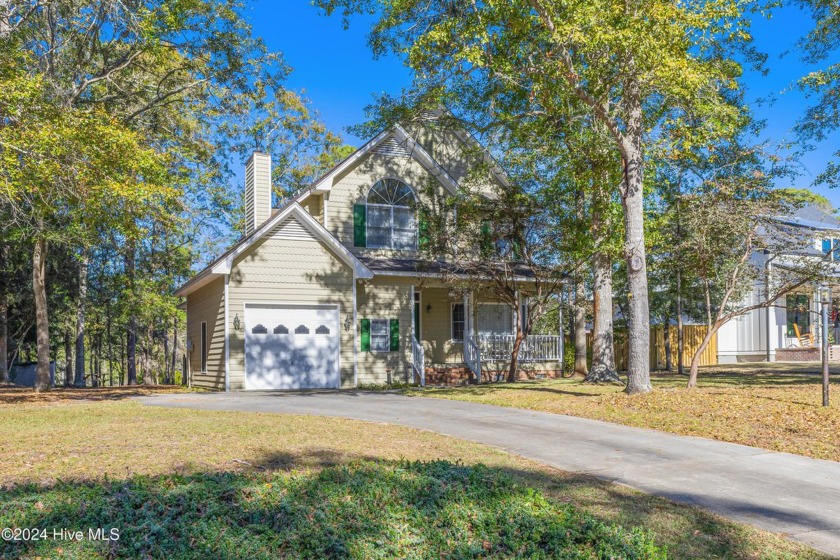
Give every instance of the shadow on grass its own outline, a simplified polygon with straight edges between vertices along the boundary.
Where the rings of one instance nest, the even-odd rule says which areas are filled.
[[[76,388],[58,387],[47,391],[37,392],[33,388],[14,386],[0,386],[0,404],[18,404],[41,403],[68,401],[115,401],[137,396],[189,392],[196,392],[194,390],[179,386],[165,385],[139,385],[133,386],[86,388]]]
[[[60,554],[83,558],[399,558],[511,558],[534,557],[592,558],[663,558],[663,545],[674,558],[732,558],[777,556],[779,543],[767,545],[754,531],[701,510],[640,493],[583,475],[570,475],[547,469],[492,468],[441,461],[427,462],[384,461],[360,456],[348,462],[346,455],[326,449],[304,454],[272,453],[242,465],[242,470],[133,477],[122,481],[64,481],[52,486],[24,485],[0,491],[0,526],[80,530],[86,532],[90,528],[119,529],[118,541],[55,541],[0,543],[0,558],[19,558]],[[801,558],[823,558],[786,542],[783,548]]]

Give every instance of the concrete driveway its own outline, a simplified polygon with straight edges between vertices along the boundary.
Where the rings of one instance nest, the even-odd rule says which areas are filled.
[[[582,472],[705,509],[766,530],[784,534],[840,558],[840,463],[820,460],[739,445],[624,426],[580,418],[480,404],[392,394],[349,391],[334,392],[264,393],[255,392],[157,395],[137,398],[148,405],[216,410],[321,415],[397,424],[429,430],[500,448],[563,470]]]

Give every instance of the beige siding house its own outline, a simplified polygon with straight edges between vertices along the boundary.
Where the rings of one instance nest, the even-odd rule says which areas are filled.
[[[459,192],[476,155],[476,142],[464,133],[421,127],[410,132],[398,125],[379,134],[328,173],[277,208],[271,208],[271,163],[269,155],[257,152],[245,163],[246,236],[176,292],[187,300],[189,378],[194,386],[220,390],[280,390],[326,388],[350,388],[365,384],[404,381],[425,383],[426,379],[445,380],[441,371],[478,382],[489,379],[501,349],[512,339],[518,310],[496,303],[490,295],[455,293],[444,281],[444,276],[422,262],[418,250],[418,206],[431,206]],[[531,352],[526,360],[532,371],[557,372],[562,349],[562,337],[542,337],[539,353]],[[494,169],[478,187],[489,190],[506,180],[502,172]]]

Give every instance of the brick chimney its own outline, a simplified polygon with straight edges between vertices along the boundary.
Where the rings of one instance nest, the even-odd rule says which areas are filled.
[[[245,177],[245,202],[246,236],[251,234],[270,217],[272,206],[271,171],[271,155],[256,150],[246,162]]]

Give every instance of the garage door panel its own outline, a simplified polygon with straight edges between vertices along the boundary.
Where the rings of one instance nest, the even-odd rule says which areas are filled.
[[[323,308],[280,305],[246,307],[246,388],[258,390],[284,389],[335,388],[340,387],[339,362],[339,339],[338,310],[334,308]]]

